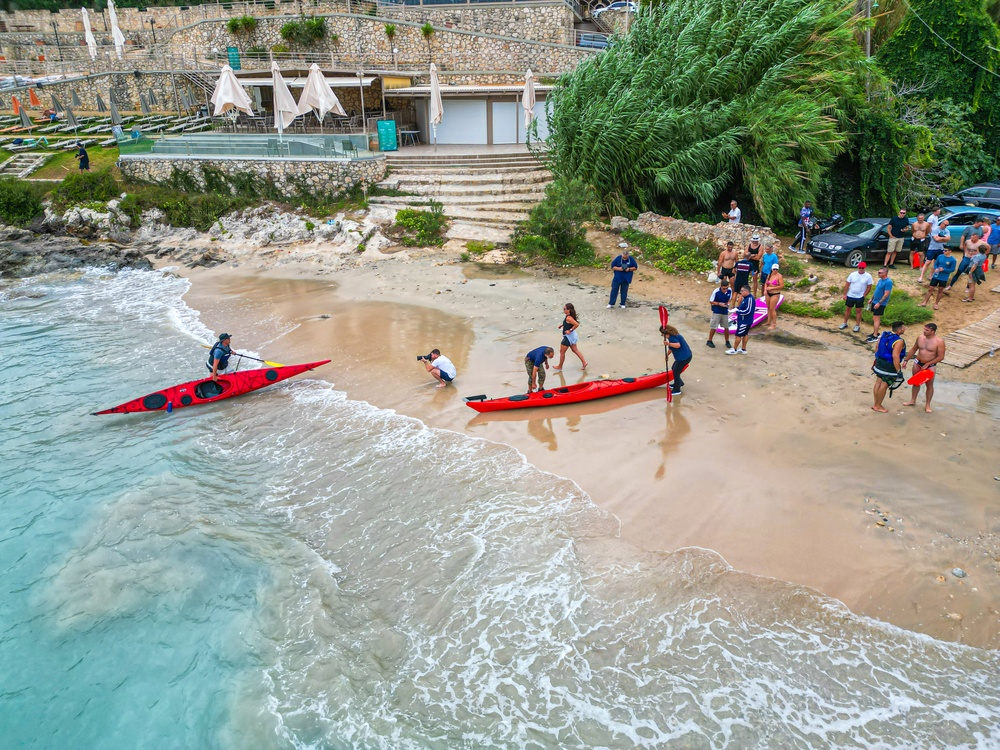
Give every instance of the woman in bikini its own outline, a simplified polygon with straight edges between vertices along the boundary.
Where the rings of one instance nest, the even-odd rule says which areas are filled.
[[[579,327],[578,317],[573,303],[566,303],[563,309],[564,315],[564,321],[559,325],[563,333],[560,349],[560,358],[557,366],[551,369],[557,372],[562,370],[567,349],[571,349],[576,356],[581,360],[583,370],[587,368],[588,364],[579,350],[577,345],[578,341],[578,335],[575,330]]]
[[[784,285],[784,279],[782,274],[780,273],[778,264],[774,264],[764,286],[767,308],[767,330],[773,330],[776,328],[777,313],[777,307]]]

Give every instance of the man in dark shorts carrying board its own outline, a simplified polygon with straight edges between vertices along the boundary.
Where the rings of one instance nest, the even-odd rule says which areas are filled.
[[[873,390],[874,403],[872,407],[873,411],[884,413],[888,411],[882,404],[887,392],[890,393],[904,383],[903,364],[906,353],[905,340],[901,337],[905,331],[905,325],[901,322],[893,322],[891,330],[882,333],[876,350],[876,354],[872,369],[877,378]]]
[[[911,352],[906,358],[906,362],[913,361],[912,375],[916,375],[920,372],[927,370],[934,370],[937,364],[945,358],[946,346],[944,340],[936,334],[937,325],[933,323],[927,323],[918,337]],[[925,413],[932,413],[931,402],[934,391],[933,379],[926,382],[925,386]],[[911,400],[902,404],[906,406],[915,405],[921,386],[912,386],[912,393]]]

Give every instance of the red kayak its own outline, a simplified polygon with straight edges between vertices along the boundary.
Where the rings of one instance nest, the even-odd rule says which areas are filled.
[[[310,363],[249,370],[222,375],[214,383],[210,377],[170,387],[93,414],[97,415],[158,411],[165,410],[169,412],[177,408],[213,402],[254,391],[324,365],[332,360],[324,360]]]
[[[465,399],[468,406],[478,412],[483,413],[505,410],[569,404],[598,399],[661,386],[672,379],[672,372],[662,372],[635,378],[627,378],[612,380],[591,381],[573,385],[526,394],[521,394],[503,398],[488,399],[484,396],[469,397]]]

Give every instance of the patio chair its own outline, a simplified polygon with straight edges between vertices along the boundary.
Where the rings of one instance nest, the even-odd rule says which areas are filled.
[[[356,146],[352,140],[344,140],[341,142],[342,154],[346,157],[352,154],[356,159],[359,155],[359,152]]]

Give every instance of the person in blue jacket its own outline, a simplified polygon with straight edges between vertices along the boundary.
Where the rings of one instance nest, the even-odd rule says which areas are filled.
[[[608,309],[612,308],[616,303],[620,292],[620,308],[625,310],[627,299],[628,288],[632,280],[634,271],[638,266],[636,261],[631,256],[628,248],[624,248],[621,253],[612,262],[610,269],[614,272]]]
[[[544,384],[546,375],[545,371],[549,366],[548,360],[554,356],[554,348],[542,346],[532,350],[525,356],[524,362],[528,377],[528,394],[536,390],[536,382],[538,391],[544,390]]]
[[[671,370],[673,374],[671,389],[671,395],[680,395],[684,384],[680,374],[690,363],[693,356],[691,349],[683,337],[675,327],[666,324],[659,329],[666,341],[669,353],[673,354],[674,362]]]

